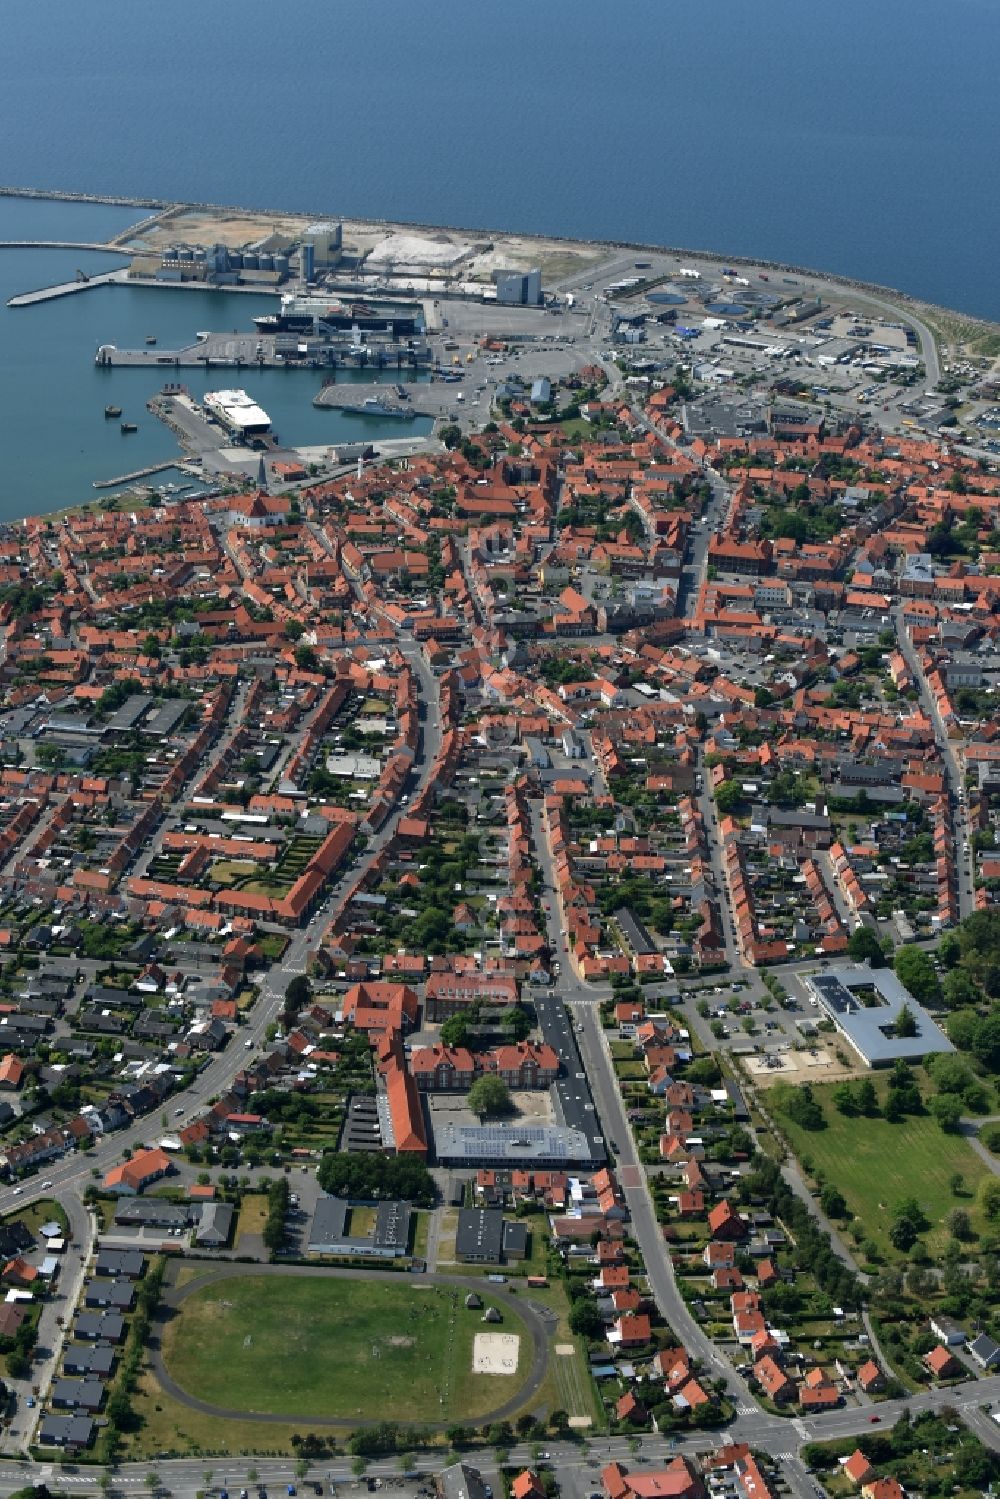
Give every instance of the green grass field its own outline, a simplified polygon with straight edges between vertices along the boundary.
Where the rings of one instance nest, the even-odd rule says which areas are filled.
[[[963,1136],[945,1133],[930,1115],[914,1116],[893,1125],[882,1118],[847,1117],[837,1112],[831,1100],[834,1084],[813,1086],[814,1095],[822,1107],[828,1127],[815,1131],[803,1130],[781,1113],[780,1123],[797,1155],[822,1172],[826,1181],[838,1186],[867,1234],[891,1258],[897,1257],[887,1238],[896,1205],[907,1196],[915,1196],[933,1226],[924,1237],[932,1253],[942,1249],[948,1237],[943,1221],[954,1207],[969,1210],[975,1230],[982,1231],[984,1223],[975,1203],[975,1192],[988,1171]],[[964,1194],[956,1198],[949,1183],[954,1174],[961,1174],[965,1182]],[[881,1079],[876,1083],[880,1098],[885,1094]]]
[[[187,1298],[164,1330],[163,1355],[170,1374],[185,1391],[223,1409],[297,1417],[328,1416],[361,1423],[391,1416],[405,1422],[464,1420],[490,1412],[515,1395],[530,1369],[531,1342],[523,1323],[505,1313],[502,1331],[521,1334],[519,1374],[508,1377],[472,1374],[472,1340],[481,1327],[481,1312],[466,1310],[460,1291],[447,1288],[422,1289],[413,1284],[314,1277],[250,1276],[215,1282]]]

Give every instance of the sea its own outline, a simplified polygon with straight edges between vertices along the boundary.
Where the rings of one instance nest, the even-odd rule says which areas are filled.
[[[766,257],[873,280],[972,314],[1000,320],[1000,88],[1000,2],[994,0],[681,0],[311,0],[211,0],[113,7],[102,0],[4,0],[4,45],[0,52],[0,175],[8,185],[281,208],[309,213],[650,242]],[[150,389],[141,372],[95,373],[91,362],[98,342],[140,343],[150,333],[168,348],[203,326],[245,326],[252,298],[111,288],[0,316],[0,518],[67,503],[124,457],[131,467],[169,455],[171,438],[147,418],[131,440],[100,425],[106,400],[140,412]],[[0,200],[0,237],[97,238],[134,220],[133,210]],[[340,415],[312,410],[306,377],[278,372],[253,389],[288,442],[326,441]],[[0,299],[74,273],[80,255],[0,249]]]

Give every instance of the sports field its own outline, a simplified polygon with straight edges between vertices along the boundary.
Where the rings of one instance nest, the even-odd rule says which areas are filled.
[[[521,1334],[524,1357],[515,1375],[473,1374],[473,1339],[482,1328],[481,1312],[468,1310],[458,1289],[382,1281],[259,1275],[218,1280],[185,1298],[164,1330],[163,1355],[168,1372],[187,1393],[226,1411],[367,1421],[390,1418],[406,1422],[463,1420],[494,1411],[518,1393],[528,1371],[530,1340],[521,1319],[505,1311],[503,1331]]]

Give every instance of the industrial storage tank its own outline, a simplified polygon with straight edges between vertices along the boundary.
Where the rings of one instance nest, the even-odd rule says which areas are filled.
[[[239,269],[243,268],[244,262],[244,257],[242,252],[238,251],[230,250],[228,256],[229,267],[232,269]]]
[[[177,259],[182,262],[187,263],[193,262],[194,254],[191,248],[187,247],[180,247],[177,253]]]
[[[273,268],[277,272],[283,275],[288,275],[290,270],[290,264],[288,255],[275,255]]]
[[[243,269],[259,269],[259,257],[257,253],[251,252],[245,252],[243,258]]]

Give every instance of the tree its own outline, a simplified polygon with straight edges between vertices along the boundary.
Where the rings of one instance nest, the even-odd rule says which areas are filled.
[[[976,1004],[980,997],[978,987],[968,973],[963,968],[956,968],[945,974],[942,986],[942,996],[945,1004],[953,1009]]]
[[[310,981],[303,973],[292,977],[285,991],[285,1009],[297,1011],[309,1003],[312,993]]]
[[[807,1083],[797,1087],[779,1084],[771,1092],[776,1106],[790,1119],[804,1129],[817,1130],[825,1128],[826,1124],[820,1104],[815,1098],[811,1085]]]
[[[826,1184],[820,1194],[820,1206],[828,1218],[837,1219],[847,1216],[847,1203],[842,1193],[831,1184]]]
[[[873,1082],[868,1077],[862,1079],[857,1088],[856,1095],[857,1104],[860,1112],[867,1117],[874,1117],[879,1111],[877,1094]]]
[[[960,1099],[950,1094],[942,1094],[934,1097],[930,1102],[930,1111],[944,1132],[954,1133],[958,1131],[959,1126],[962,1115],[962,1104]]]
[[[1000,1217],[1000,1178],[991,1176],[984,1179],[978,1190],[978,1199],[979,1205],[985,1216],[990,1222],[996,1222]]]
[[[947,1224],[950,1235],[959,1241],[966,1242],[974,1237],[970,1215],[965,1209],[955,1208],[947,1216]]]
[[[900,1216],[891,1226],[889,1232],[889,1239],[895,1249],[904,1254],[917,1242],[918,1235],[916,1227],[908,1217]]]
[[[720,782],[714,793],[717,810],[721,815],[729,815],[736,811],[743,798],[741,785],[737,781],[729,779]]]
[[[896,1210],[896,1217],[906,1217],[912,1222],[918,1232],[923,1232],[930,1228],[930,1223],[922,1207],[915,1197],[909,1196],[898,1203]]]
[[[849,1083],[845,1082],[834,1087],[831,1097],[835,1107],[842,1114],[846,1116],[854,1116],[859,1112],[857,1099],[855,1091]]]
[[[859,926],[852,933],[848,941],[848,951],[851,958],[858,963],[867,961],[872,968],[885,966],[885,956],[875,932],[865,926]]]
[[[928,1058],[924,1065],[940,1093],[960,1095],[974,1079],[969,1068],[961,1058],[953,1054],[942,1052]]]
[[[909,1005],[904,1003],[896,1017],[893,1027],[895,1035],[900,1038],[915,1037],[918,1033],[918,1027],[916,1019]]]
[[[920,948],[913,945],[904,945],[896,952],[894,964],[897,977],[920,1004],[939,1004],[941,996],[940,985],[936,971],[930,957]]]
[[[604,1331],[604,1322],[600,1311],[595,1301],[588,1296],[581,1296],[574,1303],[569,1312],[569,1325],[572,1332],[591,1341],[601,1338]]]
[[[502,1079],[494,1073],[487,1073],[474,1082],[467,1095],[468,1108],[481,1118],[502,1115],[511,1112],[512,1106],[510,1091]]]
[[[294,657],[297,666],[301,671],[314,672],[319,669],[319,663],[317,655],[313,647],[307,644],[301,643],[295,648]]]
[[[519,1042],[525,1040],[531,1032],[532,1024],[527,1012],[517,1003],[506,1007],[501,1016],[501,1026],[512,1042]]]
[[[443,1022],[440,1029],[440,1040],[443,1045],[452,1048],[465,1048],[469,1045],[470,1029],[468,1021],[465,1015],[457,1014],[450,1017]]]

